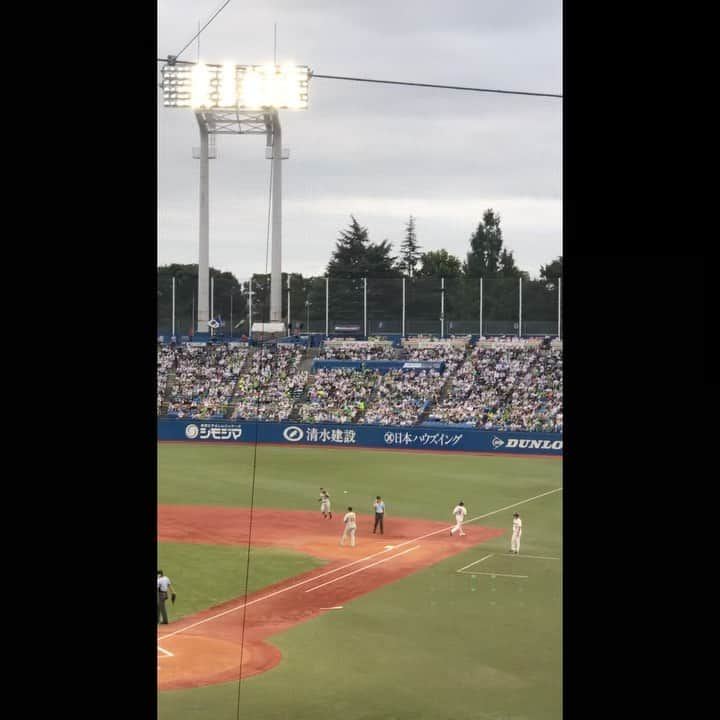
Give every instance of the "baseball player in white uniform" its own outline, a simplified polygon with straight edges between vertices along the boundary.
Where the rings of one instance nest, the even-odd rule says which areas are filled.
[[[462,530],[462,525],[467,512],[466,508],[464,506],[464,502],[460,501],[457,506],[453,509],[452,513],[456,520],[456,524],[450,531],[451,536],[457,532],[461,537],[466,535]]]
[[[356,521],[356,514],[352,511],[352,507],[348,507],[348,511],[343,518],[344,525],[344,529],[340,544],[341,545],[345,545],[345,540],[348,535],[350,536],[350,543],[353,548],[355,545]]]
[[[520,540],[522,533],[522,522],[518,513],[514,513],[513,517],[512,526],[511,548],[510,552],[517,554],[519,553],[520,544]]]
[[[320,496],[319,500],[321,504],[320,506],[320,510],[324,518],[332,518],[330,499],[328,492],[324,488],[320,488]]]

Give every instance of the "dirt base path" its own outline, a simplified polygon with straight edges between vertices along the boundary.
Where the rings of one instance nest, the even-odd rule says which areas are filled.
[[[330,561],[327,565],[267,587],[244,598],[240,597],[167,625],[158,625],[158,689],[163,690],[196,687],[237,680],[240,674],[242,624],[245,607],[245,632],[242,650],[242,678],[270,670],[282,659],[280,651],[265,640],[297,623],[310,619],[385,585],[492,538],[504,534],[503,530],[473,525],[465,526],[466,537],[450,536],[448,523],[393,517],[387,518],[385,535],[372,535],[374,516],[359,514],[356,547],[339,545],[343,527],[341,514],[327,520],[318,512],[254,509],[251,544],[295,550]],[[162,542],[181,542],[223,545],[246,545],[248,540],[249,508],[160,506],[158,510],[158,539]]]

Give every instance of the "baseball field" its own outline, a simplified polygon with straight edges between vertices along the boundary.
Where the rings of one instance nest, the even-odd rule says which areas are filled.
[[[158,626],[158,717],[164,720],[330,720],[557,720],[562,717],[562,464],[558,458],[319,448],[172,443],[158,445],[158,565],[171,580],[178,599],[168,606],[170,624]],[[358,515],[356,547],[340,546],[343,514],[350,505]],[[452,508],[462,499],[468,511],[463,537],[451,536]],[[384,535],[373,534],[373,500],[379,494],[387,504]],[[512,513],[519,512],[524,525],[519,555],[509,553]],[[330,491],[333,518],[322,518],[318,500],[320,486]]]

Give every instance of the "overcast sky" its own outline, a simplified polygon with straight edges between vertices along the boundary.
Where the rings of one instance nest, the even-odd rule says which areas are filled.
[[[309,84],[309,110],[280,112],[284,146],[290,149],[290,159],[283,162],[283,271],[322,276],[340,231],[348,227],[351,213],[368,229],[371,242],[390,239],[397,254],[409,215],[414,215],[421,250],[445,249],[464,260],[471,236],[487,207],[500,214],[505,246],[514,251],[517,266],[537,277],[539,267],[562,253],[562,100],[556,99],[383,85],[315,78]],[[558,0],[233,0],[200,36],[200,60],[213,63],[272,64],[274,27],[277,22],[277,60],[308,65],[314,73],[562,94],[562,5]],[[218,136],[218,158],[210,161],[210,264],[241,279],[270,270],[266,249],[270,161],[265,160],[265,137],[260,135]],[[191,110],[164,108],[158,87],[158,263],[198,263],[199,161],[192,158],[192,148],[199,145],[198,127]],[[158,0],[158,57],[177,54],[225,0]],[[197,60],[197,44],[193,42],[180,59]]]

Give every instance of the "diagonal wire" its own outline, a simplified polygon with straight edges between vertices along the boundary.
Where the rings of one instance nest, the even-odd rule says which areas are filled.
[[[182,49],[174,58],[179,58],[180,56],[192,43],[220,12],[229,4],[230,0],[226,0],[224,4],[219,8],[205,24],[193,37]]]
[[[399,81],[352,77],[325,75],[310,73],[311,78],[320,78],[338,80],[387,84],[422,87],[458,90],[529,96],[562,98],[562,94],[545,93],[525,91],[518,91],[494,89],[448,85]]]
[[[525,96],[556,98],[563,99],[563,94],[498,89],[426,83],[353,77],[318,74],[310,71],[309,77],[314,78],[383,84],[416,87],[421,87],[489,93]],[[181,64],[197,64],[191,61],[176,60],[172,61]],[[169,58],[157,58],[157,62],[167,63]],[[212,63],[206,63],[211,67],[217,65]]]

